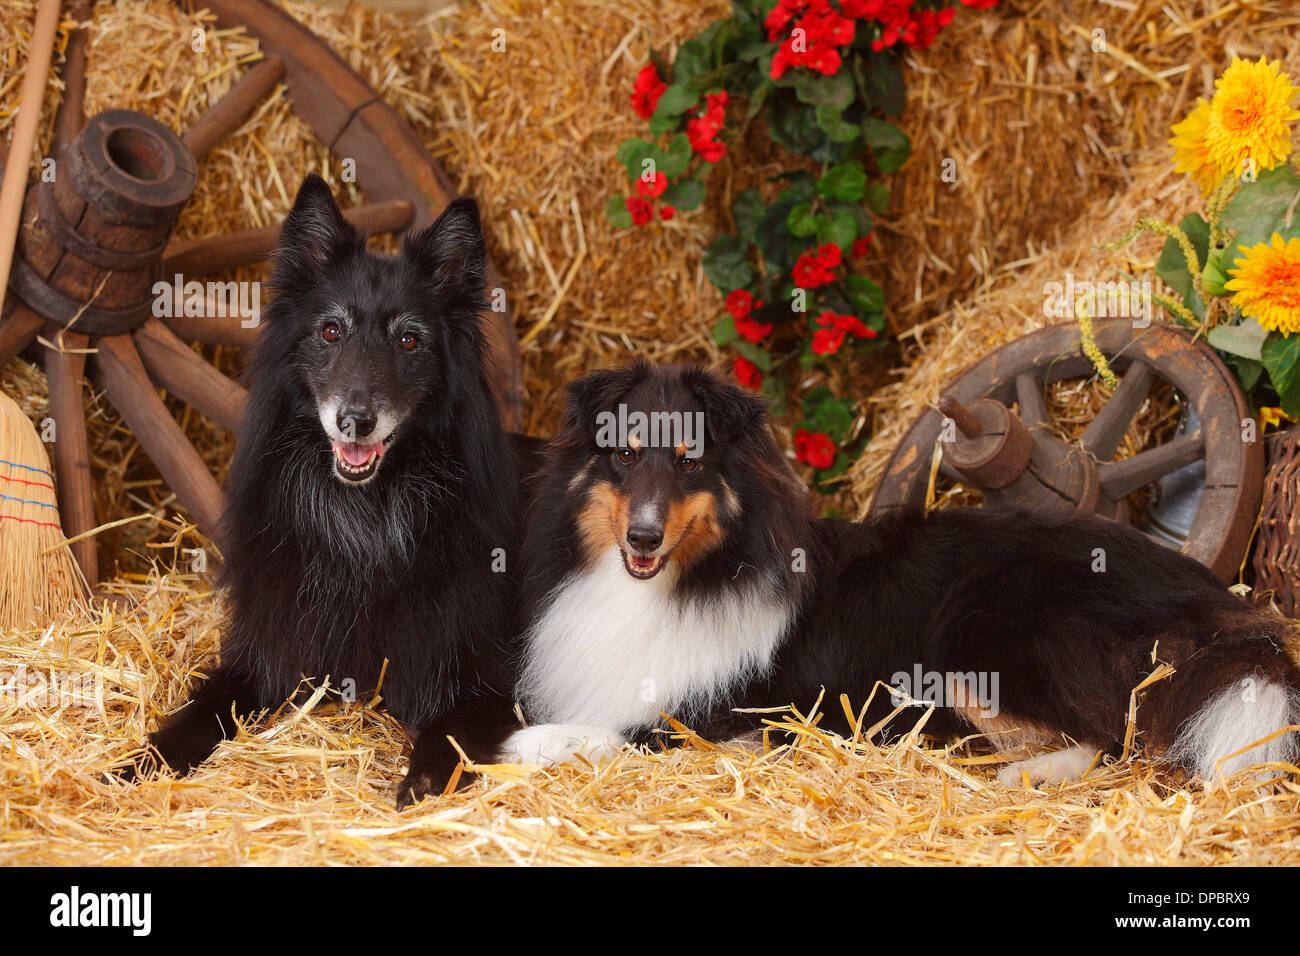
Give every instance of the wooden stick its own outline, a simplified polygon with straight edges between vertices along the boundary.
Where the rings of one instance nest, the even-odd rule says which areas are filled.
[[[3,185],[0,189],[0,280],[0,308],[4,301],[28,178],[28,168],[35,141],[45,89],[47,84],[60,9],[60,0],[40,0],[31,37],[28,65],[22,87],[18,117],[15,122],[9,162],[6,166]]]
[[[137,350],[153,380],[184,401],[232,432],[237,431],[247,394],[244,388],[228,378],[194,352],[157,318],[150,317],[132,334]]]
[[[210,538],[217,539],[222,505],[221,491],[205,464],[175,421],[155,390],[129,335],[103,336],[96,341],[98,351],[91,364],[92,373],[121,414],[142,447],[198,526]]]
[[[257,105],[275,86],[284,75],[284,62],[279,56],[269,56],[246,73],[223,98],[201,115],[183,136],[184,143],[199,161],[218,143],[241,125]]]
[[[63,98],[55,119],[52,153],[57,156],[73,141],[85,124],[84,101],[86,74],[87,49],[89,38],[87,29],[79,27],[70,33],[65,52],[61,76],[64,86]],[[87,0],[73,0],[69,12],[80,24],[91,18],[91,3]]]
[[[208,300],[209,304],[205,306],[203,316],[174,315],[163,319],[164,324],[183,341],[195,341],[218,345],[246,348],[251,348],[255,342],[259,326],[245,328],[239,316],[221,316],[215,302]]]
[[[264,260],[270,256],[278,244],[281,226],[277,225],[260,229],[251,229],[191,240],[181,240],[170,243],[165,250],[162,267],[164,279],[178,273],[186,277],[210,274]],[[413,220],[413,206],[405,200],[394,200],[355,207],[344,211],[344,219],[366,233],[392,232],[407,228]]]
[[[51,415],[55,424],[54,456],[56,464],[60,516],[65,535],[76,540],[72,547],[73,554],[90,588],[96,587],[98,567],[95,541],[90,537],[77,537],[96,526],[82,386],[86,353],[46,348],[44,365],[47,376]],[[88,336],[74,332],[62,332],[57,326],[48,326],[47,338],[70,349],[85,349],[88,345]]]

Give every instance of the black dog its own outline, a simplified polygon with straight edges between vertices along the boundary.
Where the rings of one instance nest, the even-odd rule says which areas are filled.
[[[485,374],[485,350],[479,316],[484,300],[485,244],[476,204],[467,198],[453,201],[432,226],[407,238],[400,257],[377,257],[343,218],[324,181],[313,174],[304,181],[282,231],[273,274],[275,293],[253,356],[251,389],[228,485],[222,537],[230,618],[218,668],[150,739],[150,749],[170,767],[186,773],[235,730],[233,719],[278,706],[298,693],[305,678],[364,691],[378,687],[390,714],[418,731],[409,773],[399,789],[398,807],[442,788],[460,759],[445,737],[451,733],[474,760],[491,757],[491,745],[511,725],[509,643],[516,625],[512,559],[519,515],[516,453],[500,425]]]
[[[723,738],[761,727],[761,716],[733,711],[794,703],[805,711],[825,688],[824,727],[844,733],[872,726],[909,698],[937,706],[925,730],[940,735],[983,731],[1008,755],[1031,743],[1064,749],[1005,768],[1001,781],[1066,779],[1086,772],[1098,750],[1117,751],[1124,741],[1131,692],[1164,661],[1176,669],[1141,692],[1136,723],[1152,755],[1209,779],[1248,764],[1295,760],[1297,733],[1253,745],[1300,719],[1300,673],[1288,647],[1294,628],[1254,611],[1223,589],[1206,568],[1126,527],[1098,518],[973,509],[894,516],[861,524],[811,518],[803,489],[770,435],[764,401],[699,368],[639,364],[589,375],[572,385],[564,430],[550,444],[526,525],[524,597],[531,619],[519,693],[528,719],[545,722],[514,734],[502,749],[508,759],[545,763],[656,739],[661,711],[682,720],[706,737]],[[837,698],[862,706],[879,680],[889,685],[855,728]],[[909,728],[920,712],[903,710]]]

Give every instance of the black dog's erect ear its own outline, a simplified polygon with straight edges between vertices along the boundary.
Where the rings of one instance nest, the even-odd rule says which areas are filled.
[[[319,175],[312,173],[305,178],[298,192],[292,209],[282,226],[278,249],[275,256],[277,266],[300,275],[317,276],[343,251],[358,242],[358,233],[344,218],[327,184]]]
[[[460,197],[449,204],[432,225],[423,230],[408,235],[405,244],[405,254],[429,274],[441,292],[457,304],[472,309],[476,314],[483,304],[485,285],[486,245],[478,205],[471,197]]]
[[[719,444],[731,442],[747,430],[762,425],[768,413],[768,400],[754,392],[729,383],[704,367],[690,366],[682,370],[682,380],[704,407],[706,433],[710,440]]]
[[[568,385],[565,411],[562,429],[565,434],[580,435],[594,435],[597,429],[597,416],[600,412],[614,411],[619,399],[629,392],[652,371],[650,362],[640,358],[631,364],[589,372]]]

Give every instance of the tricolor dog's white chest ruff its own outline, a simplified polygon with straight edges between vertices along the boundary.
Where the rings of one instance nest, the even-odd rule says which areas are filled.
[[[590,570],[570,577],[558,588],[548,607],[531,629],[518,692],[532,721],[595,725],[625,732],[658,724],[661,712],[688,721],[741,681],[766,671],[791,622],[791,608],[760,586],[708,602],[673,597],[675,566],[670,563],[654,579],[636,580],[626,572],[618,548],[613,548]]]

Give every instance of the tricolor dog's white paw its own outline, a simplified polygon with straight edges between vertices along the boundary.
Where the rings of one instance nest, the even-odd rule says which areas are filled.
[[[1031,785],[1035,786],[1041,783],[1061,783],[1083,777],[1091,766],[1097,753],[1096,749],[1075,746],[1010,764],[998,772],[997,781],[1003,787],[1016,788],[1022,785],[1023,775],[1027,774]]]
[[[593,763],[605,762],[613,759],[629,741],[620,734],[605,727],[579,724],[540,724],[517,731],[503,744],[500,761],[551,766],[571,762],[575,756],[580,756]]]

